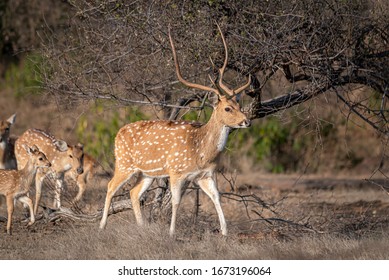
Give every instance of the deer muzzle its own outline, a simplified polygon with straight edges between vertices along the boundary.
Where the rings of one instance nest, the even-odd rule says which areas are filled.
[[[243,128],[247,128],[251,126],[251,121],[248,119],[246,119],[240,123],[239,122],[239,126]]]

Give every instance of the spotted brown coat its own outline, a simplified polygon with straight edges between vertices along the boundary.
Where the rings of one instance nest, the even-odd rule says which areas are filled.
[[[83,145],[79,144],[72,146],[67,144],[65,141],[56,139],[54,136],[42,130],[36,129],[29,129],[21,135],[15,142],[15,154],[17,161],[17,165],[18,169],[23,169],[28,160],[28,155],[22,145],[35,145],[45,154],[52,165],[51,170],[39,171],[36,177],[36,196],[34,208],[35,215],[37,212],[41,196],[42,183],[45,178],[49,176],[55,179],[55,192],[54,207],[61,208],[61,194],[63,186],[64,176],[65,172],[72,170],[79,174],[83,173]]]

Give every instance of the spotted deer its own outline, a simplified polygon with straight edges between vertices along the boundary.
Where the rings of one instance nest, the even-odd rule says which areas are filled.
[[[140,197],[150,186],[155,178],[162,178],[169,177],[172,197],[172,213],[170,229],[171,237],[175,234],[177,212],[181,198],[181,190],[186,181],[194,180],[213,202],[218,215],[222,234],[227,235],[227,226],[220,203],[220,199],[215,178],[215,171],[217,158],[225,146],[231,128],[246,128],[250,126],[250,121],[242,111],[236,99],[237,95],[248,87],[251,82],[250,76],[246,84],[234,90],[228,88],[222,81],[228,58],[227,46],[223,35],[219,27],[225,50],[225,58],[223,66],[219,71],[219,87],[214,88],[189,82],[182,77],[173,41],[169,31],[169,37],[177,76],[180,82],[189,87],[212,92],[218,97],[218,101],[208,122],[204,124],[182,121],[169,121],[165,120],[141,121],[125,125],[118,132],[115,139],[115,168],[114,175],[108,185],[103,215],[100,224],[101,229],[105,228],[109,209],[112,198],[116,191],[132,177],[137,174],[137,182],[130,192],[130,196],[137,223],[143,225],[143,219],[140,207]],[[222,94],[222,89],[227,95]]]
[[[16,160],[14,154],[14,144],[11,139],[10,136],[10,130],[15,121],[16,117],[16,114],[14,114],[6,120],[1,120],[0,123],[0,169],[16,169]]]
[[[43,180],[48,176],[55,179],[55,191],[54,208],[61,208],[61,194],[63,186],[64,176],[65,172],[72,170],[79,174],[83,174],[83,146],[80,144],[73,146],[68,145],[65,141],[56,139],[55,137],[39,129],[30,129],[25,132],[16,140],[15,147],[15,154],[17,161],[18,170],[24,168],[28,160],[28,155],[22,145],[36,145],[45,154],[52,165],[51,170],[43,170],[36,175],[36,197],[34,207],[34,213],[36,216],[39,205],[41,194]]]
[[[96,160],[91,156],[87,154],[84,154],[83,161],[83,173],[79,174],[73,170],[72,172],[68,172],[69,176],[76,182],[78,188],[78,192],[76,196],[73,200],[73,203],[79,202],[82,198],[82,197],[85,192],[87,185],[90,181],[94,174],[96,168],[98,164]]]
[[[33,204],[31,200],[27,195],[34,180],[38,169],[43,168],[49,168],[51,165],[44,153],[42,153],[36,145],[29,147],[23,144],[22,148],[25,150],[28,159],[23,168],[19,170],[0,170],[0,193],[6,197],[7,210],[8,214],[7,227],[7,233],[12,235],[12,217],[14,209],[14,201],[17,200],[29,207],[30,213],[30,221],[27,225],[31,225],[35,222],[35,218],[33,210]]]

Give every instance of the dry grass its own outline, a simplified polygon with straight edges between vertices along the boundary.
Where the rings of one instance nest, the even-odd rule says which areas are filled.
[[[12,237],[4,236],[0,241],[1,253],[1,259],[389,259],[389,246],[387,242],[388,234],[384,232],[378,235],[374,235],[358,238],[348,238],[344,236],[331,234],[317,235],[310,234],[290,240],[281,240],[271,237],[242,238],[234,234],[226,238],[207,232],[203,233],[200,238],[191,238],[181,235],[175,240],[171,239],[168,235],[167,225],[153,224],[143,229],[141,229],[132,223],[115,218],[115,221],[111,221],[110,226],[106,231],[98,232],[96,224],[80,225],[68,224],[66,229],[58,230],[45,234],[38,232],[20,233]]]
[[[379,189],[348,183],[347,190],[343,180],[334,181],[329,189],[319,183],[324,180],[305,181],[295,184],[292,179],[283,187],[284,181],[274,177],[264,182],[261,188],[243,184],[244,178],[237,182],[243,194],[255,193],[268,204],[269,210],[262,204],[249,204],[247,211],[241,202],[234,201],[223,198],[223,206],[229,226],[230,235],[226,238],[217,233],[218,225],[217,216],[208,198],[201,196],[200,201],[202,205],[197,220],[193,220],[193,195],[189,193],[185,195],[183,206],[179,215],[176,240],[168,236],[169,218],[151,223],[144,228],[137,227],[132,211],[122,212],[109,216],[107,230],[98,231],[98,223],[86,223],[76,222],[63,218],[53,223],[40,220],[31,228],[27,228],[23,222],[20,209],[15,214],[14,236],[8,236],[1,232],[0,247],[0,259],[389,259],[388,226],[389,200]],[[84,211],[95,211],[103,206],[106,181],[98,181],[102,183],[87,192]],[[221,189],[227,189],[226,184],[221,183]],[[6,223],[0,223],[3,229]],[[74,193],[74,188],[69,191]]]

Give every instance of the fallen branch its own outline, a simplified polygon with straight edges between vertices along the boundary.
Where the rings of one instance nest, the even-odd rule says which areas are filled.
[[[70,219],[74,221],[89,222],[95,222],[99,221],[102,217],[103,212],[101,209],[94,213],[89,214],[79,213],[74,212],[71,208],[62,207],[58,209],[52,209],[44,206],[43,216],[39,218],[45,218],[46,221],[52,222],[57,220],[61,218],[66,218]],[[127,200],[123,200],[112,202],[109,211],[109,215],[114,214],[132,209],[132,207],[130,199],[125,199]]]
[[[263,218],[260,214],[255,211],[254,211],[257,215],[261,217],[261,218],[251,220],[250,222],[253,222],[264,221],[272,225],[275,224],[272,222],[284,223],[288,225],[293,226],[297,228],[303,229],[314,233],[322,234],[326,233],[326,232],[314,229],[311,225],[307,224],[303,224],[297,223],[293,221],[280,218],[273,218],[275,217],[269,218]]]

